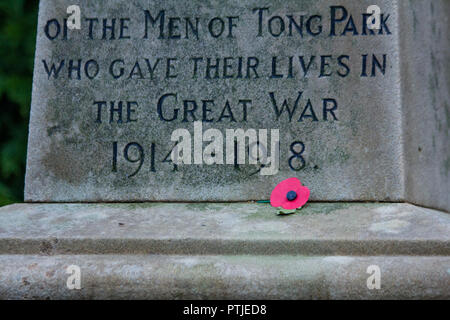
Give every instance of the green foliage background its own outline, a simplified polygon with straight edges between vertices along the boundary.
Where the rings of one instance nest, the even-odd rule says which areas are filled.
[[[32,78],[36,32],[38,5],[38,0],[0,0],[0,111],[0,206],[15,202],[23,202],[23,194],[29,113],[31,100]]]

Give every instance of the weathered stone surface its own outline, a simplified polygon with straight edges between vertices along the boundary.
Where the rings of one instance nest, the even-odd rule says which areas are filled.
[[[382,0],[374,1],[282,1],[236,0],[181,3],[177,1],[80,1],[82,29],[65,32],[63,23],[70,1],[42,0],[40,5],[25,195],[26,201],[51,202],[186,200],[225,201],[267,199],[276,182],[295,175],[312,190],[312,200],[373,200],[406,201],[449,211],[449,72],[448,2],[438,0],[431,2]],[[21,204],[0,208],[0,298],[281,298],[285,299],[324,298],[450,298],[450,216],[442,212],[399,203],[329,203],[310,203],[298,214],[279,218],[268,204],[242,203]],[[181,127],[193,132],[194,120],[202,121],[203,129],[276,129],[280,130],[280,171],[273,175],[259,175],[259,165],[179,165],[176,171],[168,159],[172,147],[171,132]],[[381,33],[373,36],[364,25],[364,12],[375,3],[383,12]],[[77,264],[82,269],[82,290],[67,290],[66,267]],[[369,290],[366,285],[368,265],[378,265],[383,273],[381,290]],[[286,111],[278,120],[273,99],[279,109],[285,99],[290,108],[297,106],[291,122]],[[217,77],[207,75],[208,60],[220,64]],[[294,142],[305,147],[300,159],[292,148]],[[223,35],[211,36],[223,20]],[[289,17],[305,24],[300,32]],[[340,20],[332,32],[333,11]],[[166,94],[162,110],[158,114],[158,101]],[[196,16],[199,20],[198,40],[194,33]],[[281,20],[285,24],[280,36],[270,35],[278,32]],[[117,112],[109,108],[122,107],[121,122]],[[201,57],[195,70],[192,58]],[[164,28],[158,28],[159,19],[164,19]],[[265,7],[260,21],[258,7]]]
[[[275,216],[269,206],[262,204],[238,203],[234,204],[21,204],[0,208],[0,299],[255,299],[450,299],[450,215],[441,212],[405,204],[311,204],[303,209],[301,214],[283,217]],[[70,265],[80,266],[81,275],[81,290],[69,290],[66,285],[69,275],[66,271]],[[367,286],[367,268],[374,265],[380,268],[381,288],[369,290]]]
[[[232,204],[157,204],[17,204],[0,209],[0,254],[148,254],[263,254],[267,255],[286,254],[311,255],[450,255],[450,216],[444,213],[407,204],[387,204],[311,203],[298,214],[284,217],[276,216],[274,208],[267,204],[238,203]]]
[[[27,201],[123,201],[146,200],[246,200],[267,198],[276,183],[287,177],[296,176],[311,189],[312,200],[404,200],[404,158],[403,154],[401,82],[399,47],[399,14],[397,1],[265,1],[249,0],[180,2],[176,1],[113,1],[103,2],[79,1],[82,17],[81,30],[69,30],[67,40],[63,39],[63,26],[58,37],[56,18],[62,26],[70,0],[58,1],[45,0],[40,4],[25,196]],[[190,100],[197,101],[196,120],[204,120],[203,129],[216,128],[225,132],[226,128],[280,129],[280,172],[269,177],[255,173],[256,165],[241,165],[238,170],[234,165],[182,165],[174,172],[172,163],[162,162],[172,149],[171,134],[177,128],[193,129],[193,117],[182,110],[184,99],[188,108],[194,107]],[[383,28],[374,35],[364,28],[363,18],[368,6],[376,3],[382,10]],[[125,161],[124,150],[129,143],[140,143],[145,155],[141,170],[131,178],[139,164]],[[290,146],[296,141],[303,142],[305,166],[299,172],[290,169],[289,160],[293,156]],[[291,108],[302,93],[291,123],[286,111],[277,119],[270,92],[280,108],[285,99]],[[146,38],[146,9],[155,19],[164,8],[164,39],[159,39],[159,20],[153,28],[149,18]],[[208,58],[220,58],[219,78],[204,76]],[[159,97],[171,93],[177,94],[177,103],[172,95],[164,102],[162,116],[169,120],[174,114],[174,108],[180,109],[175,120],[166,123],[157,113]],[[207,26],[216,16],[224,20],[223,36],[212,37]],[[186,17],[199,18],[198,41],[189,28],[189,39],[185,39]],[[110,101],[123,102],[122,123],[118,123],[118,114],[110,121]],[[225,57],[231,57],[233,78],[224,78],[223,65]],[[107,29],[103,40],[103,18],[107,26],[115,19],[115,39],[111,39],[111,30]],[[138,146],[133,144],[129,146],[129,161],[138,159]],[[291,14],[298,25],[304,14],[302,37],[289,19]],[[348,15],[332,29],[332,17],[343,18],[344,9],[331,7],[343,5]],[[58,68],[65,60],[57,79],[48,73],[52,63]],[[152,80],[145,58],[153,65],[161,57]],[[262,11],[262,29],[259,37],[259,12],[252,9],[268,6],[268,11]],[[166,58],[175,58],[170,74],[178,77],[168,78]],[[214,100],[214,104],[206,103],[205,109],[213,110],[202,119],[203,100]],[[128,122],[127,101],[136,101],[129,106],[136,111],[129,116],[137,122]],[[113,167],[114,142],[117,142],[117,172]],[[194,76],[193,57],[203,58]],[[270,35],[279,33],[280,18],[284,20],[285,30],[279,37]],[[99,120],[97,101],[106,101]],[[228,115],[227,99],[236,122],[220,114]],[[311,67],[305,76],[299,56],[303,56],[305,68],[311,63]],[[252,65],[258,59],[258,69],[246,69],[249,57]],[[328,109],[336,102],[335,113],[324,112],[324,100]],[[243,75],[238,75],[239,57],[243,57]],[[213,33],[220,31],[220,19],[213,22]],[[250,100],[245,121],[243,103],[245,99]],[[92,22],[92,39],[90,39],[90,22],[85,18],[97,18],[99,22]],[[302,162],[294,157],[290,164],[298,169]],[[170,32],[181,35],[181,39],[168,39]],[[289,57],[293,57],[292,78],[289,74]],[[75,68],[81,58],[80,79]],[[123,66],[125,74],[114,80]],[[277,60],[276,70],[272,68],[273,56]],[[120,60],[110,71],[111,63]],[[152,142],[155,152],[152,157]]]
[[[404,136],[406,168],[405,166],[406,179],[405,183],[406,199],[411,202],[450,211],[450,38],[448,34],[450,27],[450,1],[400,1],[399,5],[401,18],[403,22],[400,26],[401,35],[400,39],[402,79],[402,95],[405,132]]]
[[[241,256],[127,255],[63,255],[53,256],[17,255],[0,255],[0,298],[5,299],[450,299],[450,289],[449,257],[386,256],[351,256],[271,256],[245,255]],[[81,290],[69,290],[66,285],[69,274],[65,272],[69,265],[78,265],[81,270]],[[378,265],[381,270],[381,289],[367,289],[367,268],[371,265]]]

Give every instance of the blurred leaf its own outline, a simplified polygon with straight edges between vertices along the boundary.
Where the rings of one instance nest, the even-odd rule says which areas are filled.
[[[8,205],[9,204],[14,203],[16,199],[13,197],[9,189],[11,189],[0,182],[0,206]]]
[[[277,209],[277,213],[275,214],[280,215],[288,215],[296,213],[297,209],[285,209],[281,207],[278,207]]]
[[[0,3],[0,10],[3,13],[13,17],[16,16],[20,15],[23,11],[25,0],[1,0]]]
[[[10,101],[19,105],[20,107],[20,112],[23,117],[27,116],[29,112],[30,99],[31,85],[30,81],[32,80],[28,77],[23,77],[14,75],[7,78],[5,82],[8,89],[7,94]]]
[[[28,121],[31,99],[32,77],[36,33],[38,0],[0,0],[0,104],[1,108],[0,125],[0,206],[14,202],[23,201],[23,190],[25,167]]]
[[[23,155],[23,148],[22,141],[13,139],[3,145],[0,151],[0,158],[1,166],[0,168],[2,177],[9,178],[15,175],[21,175],[21,167]]]

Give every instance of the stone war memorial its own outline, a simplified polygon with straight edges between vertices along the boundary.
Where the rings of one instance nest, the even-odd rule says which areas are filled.
[[[414,1],[410,0],[330,1],[294,0],[112,1],[40,0],[25,185],[25,203],[0,208],[0,297],[4,299],[410,299],[450,299],[450,1],[440,0]],[[289,178],[298,178],[310,191],[308,203],[293,214],[282,215],[268,202],[276,185]],[[72,283],[67,279],[74,274],[81,276]]]

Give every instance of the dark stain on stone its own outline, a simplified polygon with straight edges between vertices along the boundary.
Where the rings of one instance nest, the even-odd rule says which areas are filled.
[[[56,271],[52,270],[45,273],[46,277],[50,278],[54,276],[55,272]]]
[[[82,157],[80,160],[80,152],[78,151],[76,146],[56,146],[55,144],[51,144],[49,149],[43,158],[42,163],[46,171],[54,175],[57,180],[62,180],[72,184],[80,184],[84,178],[85,171],[85,164]],[[74,159],[79,159],[78,161],[74,161]]]
[[[44,254],[46,255],[50,255],[52,250],[52,246],[50,242],[46,241],[45,241],[41,243],[39,251]]]
[[[445,119],[447,123],[447,128],[450,128],[450,107],[448,103],[446,102],[444,102],[444,109],[446,114],[446,118]],[[447,135],[449,131],[447,129]],[[448,83],[450,84],[450,82]],[[448,86],[450,87],[450,85]],[[450,77],[449,78],[450,80]]]
[[[58,241],[55,237],[54,239],[50,240],[51,241],[46,240],[41,243],[39,250],[41,254],[47,255],[51,255],[53,254],[53,250]]]
[[[23,277],[22,280],[23,285],[27,286],[30,285],[30,282],[29,282],[27,277]]]
[[[61,131],[61,127],[57,125],[57,126],[48,127],[47,129],[47,133],[50,138],[52,135]]]

